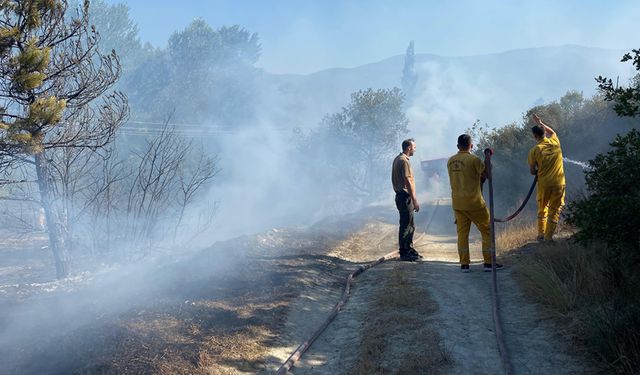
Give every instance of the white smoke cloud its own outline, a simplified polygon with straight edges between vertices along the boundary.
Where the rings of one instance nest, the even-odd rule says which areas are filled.
[[[481,76],[472,77],[468,72],[451,65],[445,66],[437,62],[427,62],[417,67],[418,76],[424,77],[417,88],[418,94],[407,111],[407,115],[410,121],[410,129],[419,144],[417,155],[424,160],[439,158],[449,156],[457,152],[456,145],[457,137],[473,125],[485,107],[496,101],[495,93],[491,92],[489,82]]]

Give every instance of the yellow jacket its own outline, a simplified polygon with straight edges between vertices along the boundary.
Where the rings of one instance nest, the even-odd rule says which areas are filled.
[[[537,166],[538,185],[541,187],[558,186],[565,185],[565,176],[563,168],[563,158],[559,138],[554,134],[550,137],[543,137],[530,151],[528,157],[528,162],[530,166]]]
[[[448,160],[447,165],[452,193],[452,208],[456,210],[474,210],[487,208],[481,192],[481,184],[480,179],[485,167],[482,160],[468,151],[460,151]]]

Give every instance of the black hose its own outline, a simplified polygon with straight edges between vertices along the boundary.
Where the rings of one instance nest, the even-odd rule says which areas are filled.
[[[537,182],[537,175],[535,175],[533,182],[526,197],[520,207],[511,215],[505,218],[493,218],[493,221],[498,222],[506,222],[511,220],[514,218],[523,210],[531,196],[534,190],[535,186]]]

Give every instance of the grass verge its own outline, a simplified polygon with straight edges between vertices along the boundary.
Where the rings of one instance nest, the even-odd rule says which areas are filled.
[[[619,278],[629,266],[624,261],[612,259],[611,253],[605,244],[579,245],[569,237],[551,242],[529,244],[511,251],[507,250],[505,256],[513,266],[514,275],[527,295],[544,306],[557,317],[556,324],[572,338],[575,350],[589,352],[589,356],[602,373],[637,374],[640,367],[640,315],[639,285],[634,278]],[[501,236],[503,249],[508,249],[505,244],[521,244],[533,238],[528,230],[515,227],[513,231],[506,230]]]

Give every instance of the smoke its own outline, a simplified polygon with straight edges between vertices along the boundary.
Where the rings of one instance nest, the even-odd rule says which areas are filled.
[[[464,133],[482,116],[497,118],[486,110],[505,96],[485,75],[473,74],[462,66],[434,59],[420,64],[415,68],[420,79],[416,88],[416,96],[411,100],[407,113],[410,123],[411,134],[416,138],[418,148],[413,162],[417,185],[422,201],[450,197],[450,190],[446,164],[447,158],[457,153],[457,139],[460,134]],[[423,163],[427,169],[423,171],[421,167]]]
[[[435,61],[420,64],[416,69],[419,77],[423,77],[416,88],[418,93],[407,111],[407,115],[410,121],[410,130],[417,140],[418,148],[417,155],[423,160],[439,158],[452,155],[456,152],[457,137],[473,125],[481,111],[479,110],[495,100],[496,94],[485,88],[492,87],[487,79],[479,76],[473,77],[463,70],[451,65],[446,66]]]
[[[26,296],[10,309],[4,309],[0,325],[0,355],[12,347],[24,348],[45,333],[49,343],[94,321],[107,319],[127,311],[133,306],[153,303],[153,293],[187,279],[239,266],[233,262],[235,254],[232,246],[223,254],[207,257],[213,250],[197,253],[195,248],[280,226],[305,226],[332,214],[353,211],[358,208],[351,200],[339,201],[328,193],[328,187],[342,184],[317,165],[300,165],[303,151],[296,147],[298,140],[293,130],[298,127],[308,132],[319,124],[318,108],[338,110],[336,97],[348,102],[348,93],[367,86],[375,88],[384,87],[380,82],[395,74],[399,77],[400,71],[370,71],[351,81],[342,78],[357,71],[328,72],[310,77],[280,77],[264,74],[251,89],[261,94],[253,118],[224,133],[207,132],[205,123],[200,128],[202,145],[209,155],[218,157],[220,170],[207,194],[193,205],[184,221],[187,227],[198,228],[202,209],[210,211],[212,202],[216,202],[216,211],[210,226],[198,236],[197,241],[186,243],[182,241],[195,233],[185,233],[178,251],[152,251],[134,258],[148,257],[142,261],[123,259],[129,265],[117,265],[79,279],[33,287],[36,296]],[[423,58],[417,61],[416,71],[420,79],[416,88],[416,95],[408,104],[409,134],[417,140],[418,150],[412,161],[419,191],[433,198],[448,196],[446,169],[441,169],[438,174],[425,175],[420,167],[420,161],[447,157],[457,152],[455,139],[477,120],[499,127],[515,120],[539,98],[554,100],[568,89],[582,89],[565,80],[566,69],[556,69],[560,74],[553,75],[545,66],[558,66],[560,59],[552,53],[534,63],[509,60],[504,65],[519,69],[489,66],[486,58]],[[331,52],[332,42],[318,43],[316,25],[305,20],[297,20],[289,30],[302,31],[314,37],[309,40],[297,34],[297,42],[312,45],[319,56]],[[593,76],[619,70],[617,63],[606,60],[607,67],[599,71],[594,69],[579,80],[593,90]],[[181,256],[194,258],[201,268],[185,267],[169,270]],[[303,70],[306,54],[298,53],[290,66]],[[393,204],[391,186],[387,195],[374,204]],[[10,294],[11,286],[0,286],[1,294]],[[205,93],[189,92],[194,99],[206,97]],[[585,168],[584,163],[566,158],[568,162]],[[575,64],[583,61],[578,53],[570,62]],[[201,107],[214,109],[218,103],[205,103]],[[288,42],[281,42],[282,49],[292,50]],[[60,289],[54,294],[47,295],[46,290]],[[212,88],[224,93],[227,86]],[[171,244],[160,243],[158,247],[169,248]],[[560,83],[549,89],[551,81]],[[530,73],[533,79],[522,79]],[[117,253],[128,253],[119,248]]]
[[[620,77],[620,82],[624,82],[631,77],[630,64],[619,64],[620,52],[609,50],[596,50],[575,46],[556,47],[513,51],[492,55],[461,57],[442,57],[430,55],[416,55],[416,72],[419,78],[414,97],[409,99],[407,114],[410,120],[411,133],[418,141],[418,158],[426,160],[449,156],[456,152],[456,138],[477,121],[491,128],[497,128],[520,121],[524,112],[535,105],[556,101],[570,90],[576,90],[586,97],[596,93],[595,76]],[[581,66],[576,66],[576,61],[581,61]]]
[[[106,326],[116,336],[115,330],[123,328],[114,317],[126,315],[129,311],[143,312],[159,303],[167,302],[175,308],[184,303],[183,294],[179,293],[181,286],[200,279],[223,274],[225,270],[237,268],[242,256],[236,253],[232,258],[220,253],[208,251],[189,256],[173,254],[170,261],[156,257],[141,263],[118,266],[104,267],[98,272],[81,274],[64,280],[38,284],[7,286],[0,287],[0,292],[7,291],[0,301],[3,307],[0,323],[0,372],[16,371],[31,374],[54,373],[70,373],[77,370],[79,365],[86,362],[85,354],[92,358],[106,348],[101,347],[109,342],[109,337],[103,337]]]
[[[294,224],[287,220],[287,216],[297,218],[304,205],[304,197],[296,195],[298,191],[297,185],[301,177],[293,174],[296,157],[291,141],[292,132],[276,127],[269,123],[264,122],[255,126],[230,134],[220,146],[220,160],[222,168],[218,181],[212,188],[209,194],[220,203],[213,227],[214,235],[212,239],[219,240],[256,232],[281,225]],[[314,167],[309,165],[310,171]]]

